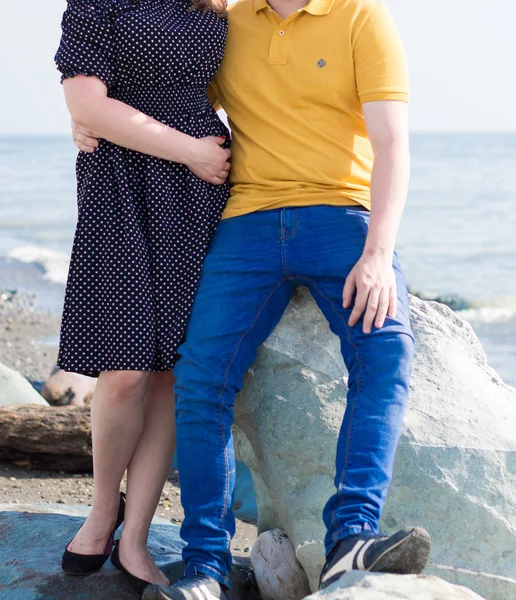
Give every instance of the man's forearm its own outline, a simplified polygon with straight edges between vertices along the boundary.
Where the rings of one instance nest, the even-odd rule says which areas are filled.
[[[369,231],[366,242],[364,254],[369,255],[384,255],[390,258],[394,252],[396,240],[401,219],[406,200],[410,175],[410,157],[408,140],[395,140],[376,150],[371,185],[371,213]]]

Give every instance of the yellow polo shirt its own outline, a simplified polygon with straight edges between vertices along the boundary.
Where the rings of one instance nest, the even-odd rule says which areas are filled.
[[[232,192],[224,217],[228,218],[256,211],[291,206],[360,204],[370,209],[370,184],[373,161],[373,153],[367,134],[361,107],[362,103],[385,100],[408,101],[408,79],[405,55],[397,30],[387,9],[379,0],[311,0],[308,5],[284,20],[269,7],[266,0],[241,0],[229,8],[229,32],[225,56],[212,84],[210,94],[227,112],[233,136]]]

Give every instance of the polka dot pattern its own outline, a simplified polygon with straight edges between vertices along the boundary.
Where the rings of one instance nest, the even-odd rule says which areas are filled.
[[[94,153],[80,153],[77,162],[78,198],[78,221],[65,300],[58,365],[65,370],[97,377],[100,372],[116,370],[165,371],[173,368],[178,358],[177,350],[182,342],[206,252],[229,195],[229,185],[216,186],[201,181],[184,166],[131,151],[101,139],[99,149]],[[55,61],[64,79],[79,74],[96,75],[107,84],[110,96],[126,103],[168,125],[197,138],[213,135],[229,137],[229,132],[209,104],[206,89],[222,60],[227,32],[227,21],[210,12],[190,11],[190,0],[69,0],[62,24],[63,34]]]

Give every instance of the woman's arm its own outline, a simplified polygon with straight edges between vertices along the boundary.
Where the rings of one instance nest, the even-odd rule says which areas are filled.
[[[195,174],[202,179],[213,184],[223,184],[228,176],[231,152],[221,147],[224,142],[224,138],[211,137],[196,139],[165,125],[122,102],[109,98],[106,85],[96,76],[79,75],[65,79],[63,83],[67,105],[73,121],[95,133],[99,137],[129,149],[185,165]]]

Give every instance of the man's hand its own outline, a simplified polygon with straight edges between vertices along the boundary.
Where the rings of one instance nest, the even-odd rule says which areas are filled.
[[[99,141],[93,132],[87,128],[72,122],[72,130],[73,140],[78,149],[84,152],[89,152],[87,153],[95,152],[99,145]]]
[[[383,327],[387,316],[395,319],[397,312],[397,289],[395,276],[392,264],[392,257],[382,253],[370,253],[366,252],[351,271],[345,283],[343,294],[343,308],[350,308],[354,304],[349,321],[349,326],[354,327],[364,315],[363,330],[367,335],[372,332],[373,324],[377,328]]]

